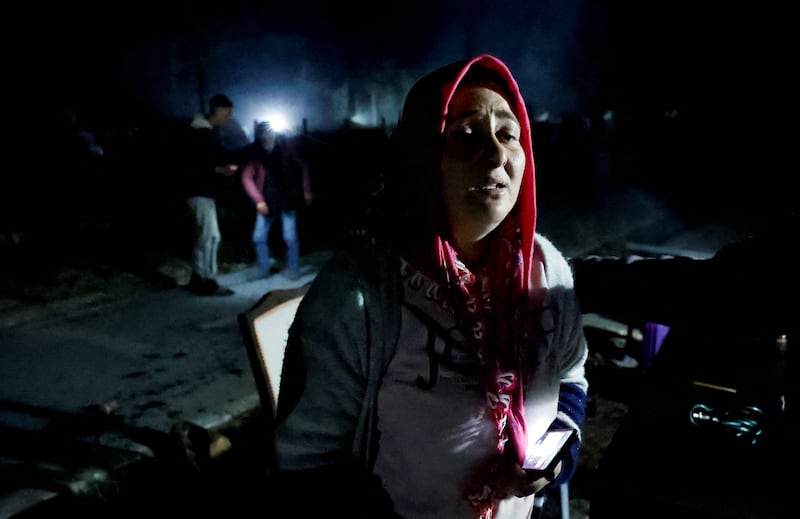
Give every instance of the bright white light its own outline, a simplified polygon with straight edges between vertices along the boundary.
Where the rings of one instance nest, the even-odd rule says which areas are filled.
[[[274,131],[279,132],[285,132],[289,127],[287,119],[284,115],[278,112],[272,112],[268,114],[263,116],[259,121],[264,121],[269,122]]]
[[[356,114],[350,118],[350,121],[355,124],[361,126],[366,126],[367,124],[366,117],[362,114]]]

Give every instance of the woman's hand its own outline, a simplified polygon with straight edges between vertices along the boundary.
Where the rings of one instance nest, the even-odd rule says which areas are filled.
[[[501,480],[497,490],[506,496],[524,497],[533,494],[538,493],[558,477],[562,469],[562,463],[560,460],[555,467],[552,474],[546,474],[539,472],[526,471],[517,463],[510,467],[506,477]]]

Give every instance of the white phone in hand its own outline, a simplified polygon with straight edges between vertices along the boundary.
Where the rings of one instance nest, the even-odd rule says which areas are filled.
[[[569,449],[573,442],[577,440],[578,436],[577,430],[570,428],[561,428],[546,431],[543,436],[533,443],[529,444],[522,467],[525,470],[531,472],[540,472],[543,474],[551,474],[557,463]]]

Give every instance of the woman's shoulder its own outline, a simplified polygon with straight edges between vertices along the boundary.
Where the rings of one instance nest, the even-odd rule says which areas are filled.
[[[545,258],[560,259],[566,260],[565,256],[561,250],[548,238],[537,231],[534,236],[534,242],[535,246]]]
[[[557,284],[564,285],[572,285],[573,281],[571,268],[563,252],[548,238],[537,232],[534,237],[535,248],[537,252],[536,256],[540,258],[544,265],[546,274],[551,287]]]
[[[333,251],[318,275],[328,282],[341,285],[342,284],[357,283],[363,287],[390,282],[395,282],[399,275],[399,261],[393,255],[379,247],[354,241],[338,248]]]

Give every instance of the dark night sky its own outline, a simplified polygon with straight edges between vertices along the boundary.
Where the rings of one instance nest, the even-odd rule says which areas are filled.
[[[313,102],[328,92],[380,84],[378,113],[392,121],[396,116],[398,103],[414,78],[438,65],[478,52],[492,52],[508,62],[519,79],[528,100],[537,109],[555,114],[587,110],[591,102],[608,103],[621,96],[648,96],[667,105],[683,102],[690,93],[684,79],[694,66],[695,47],[704,32],[703,19],[688,19],[698,14],[650,1],[647,10],[622,9],[611,3],[586,0],[554,0],[495,2],[487,0],[463,0],[384,2],[359,7],[357,2],[314,1],[282,2],[233,1],[209,8],[199,2],[71,3],[51,8],[45,20],[37,20],[30,36],[40,49],[18,57],[33,77],[57,89],[46,89],[55,102],[101,105],[126,100],[155,115],[186,116],[214,91],[228,92],[247,115],[259,94],[266,99],[289,98],[305,116],[324,125],[332,115]],[[107,116],[122,108],[100,110]]]
[[[478,52],[490,52],[505,60],[516,75],[534,116],[589,115],[614,107],[619,123],[648,146],[648,125],[674,109],[684,132],[678,142],[654,145],[655,153],[670,154],[670,161],[713,182],[748,184],[756,170],[761,178],[783,180],[783,150],[791,148],[787,134],[777,126],[794,120],[788,101],[796,96],[787,66],[795,60],[790,51],[795,31],[788,26],[793,17],[760,4],[676,1],[622,2],[591,0],[413,0],[369,3],[315,0],[290,2],[227,1],[207,8],[203,2],[144,2],[73,2],[44,7],[31,6],[15,17],[26,29],[21,40],[5,41],[10,53],[7,70],[24,103],[15,103],[27,135],[35,134],[70,107],[77,111],[86,125],[96,129],[138,127],[154,119],[190,118],[214,92],[226,92],[236,103],[235,115],[246,131],[266,110],[279,106],[288,112],[296,129],[304,118],[312,129],[337,127],[348,117],[358,115],[368,124],[394,124],[404,95],[418,76],[442,64]]]
[[[69,2],[46,8],[44,18],[30,16],[29,49],[15,57],[25,77],[55,102],[108,107],[98,110],[109,117],[122,110],[121,102],[132,103],[140,114],[186,118],[215,91],[230,93],[245,120],[257,103],[282,98],[293,104],[301,116],[323,125],[338,114],[321,100],[327,91],[369,89],[378,97],[378,115],[394,120],[400,100],[414,78],[438,65],[478,52],[492,52],[507,61],[520,81],[524,94],[535,110],[559,114],[566,112],[586,112],[595,104],[627,103],[659,110],[684,109],[725,112],[731,103],[765,103],[768,99],[754,97],[778,70],[769,64],[789,35],[782,30],[782,13],[720,3],[714,6],[685,1],[623,2],[588,0],[460,0],[381,2],[360,6],[358,2],[326,1],[266,2],[235,0],[206,7],[203,2],[144,2]]]

